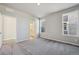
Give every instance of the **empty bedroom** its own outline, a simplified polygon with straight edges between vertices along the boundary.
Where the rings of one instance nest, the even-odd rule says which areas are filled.
[[[79,55],[79,3],[0,3],[0,55]]]

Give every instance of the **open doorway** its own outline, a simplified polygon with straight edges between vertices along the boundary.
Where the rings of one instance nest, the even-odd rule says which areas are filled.
[[[39,26],[40,24],[39,23],[39,19],[37,18],[31,18],[29,24],[30,22],[30,39],[35,39],[39,37],[39,32],[40,34],[39,30]]]
[[[34,19],[30,19],[30,39],[35,39],[36,35],[36,32],[35,21]]]

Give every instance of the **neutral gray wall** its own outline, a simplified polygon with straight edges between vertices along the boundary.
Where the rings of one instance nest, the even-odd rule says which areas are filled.
[[[60,41],[73,44],[78,45],[79,45],[79,37],[73,37],[63,36],[62,33],[62,14],[72,11],[77,10],[79,10],[79,5],[72,7],[58,12],[52,13],[49,15],[43,18],[47,21],[44,22],[45,32],[43,33],[41,33],[41,37],[43,38],[47,38],[48,39]]]

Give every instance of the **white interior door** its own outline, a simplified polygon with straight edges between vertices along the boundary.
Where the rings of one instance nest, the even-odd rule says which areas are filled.
[[[0,12],[0,47],[1,49],[2,41],[2,26],[3,22],[2,21],[2,16]]]
[[[22,42],[20,41],[28,40],[28,36],[29,30],[28,32],[29,27],[28,29],[29,24],[27,23],[29,23],[27,18],[24,18],[19,16],[18,18],[17,16],[17,42]]]

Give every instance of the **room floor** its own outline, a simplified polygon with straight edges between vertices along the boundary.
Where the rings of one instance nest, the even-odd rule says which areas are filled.
[[[19,43],[15,43],[11,41],[7,42],[7,41],[3,43],[2,48],[0,50],[0,54],[3,55],[60,55],[58,54],[62,55],[64,54],[65,55],[72,55],[73,53],[73,55],[77,54],[75,55],[79,54],[79,47],[74,46],[66,44],[55,42],[53,41],[40,38],[32,40],[27,40]]]

